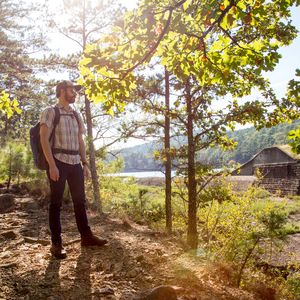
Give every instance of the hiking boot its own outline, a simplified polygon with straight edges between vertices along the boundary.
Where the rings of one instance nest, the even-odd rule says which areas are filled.
[[[59,259],[63,259],[67,257],[66,251],[64,249],[61,244],[52,244],[51,248],[50,249],[51,254],[56,258]]]
[[[81,237],[81,246],[104,246],[108,241],[104,239],[99,238],[91,233],[88,234]]]

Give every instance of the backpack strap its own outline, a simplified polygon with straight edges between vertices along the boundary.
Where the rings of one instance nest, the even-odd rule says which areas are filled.
[[[80,127],[80,125],[79,116],[77,112],[78,111],[73,110],[73,114],[75,117],[77,121],[78,125],[79,129]]]
[[[60,112],[58,107],[56,106],[54,106],[55,116],[53,122],[53,129],[50,136],[50,142],[52,139],[52,147],[54,146],[55,138],[55,131],[56,127],[59,122],[60,118]]]

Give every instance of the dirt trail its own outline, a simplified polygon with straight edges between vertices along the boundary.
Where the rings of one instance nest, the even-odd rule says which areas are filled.
[[[162,285],[174,285],[184,288],[178,295],[178,299],[210,299],[255,299],[251,295],[220,281],[205,270],[202,261],[187,254],[184,250],[184,244],[176,237],[169,237],[161,233],[151,231],[148,227],[108,217],[101,217],[89,214],[90,224],[94,232],[98,235],[109,239],[109,244],[102,248],[95,248],[81,249],[80,242],[72,209],[66,206],[62,210],[63,239],[68,253],[67,259],[61,261],[52,258],[49,252],[49,234],[47,222],[47,210],[40,207],[34,199],[25,196],[21,197],[17,196],[15,207],[9,212],[0,214],[0,299],[50,299],[54,300],[67,299],[133,299],[138,292]]]

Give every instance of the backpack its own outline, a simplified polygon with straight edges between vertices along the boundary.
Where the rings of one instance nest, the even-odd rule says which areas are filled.
[[[30,129],[30,143],[34,161],[35,166],[39,169],[42,170],[47,170],[48,168],[48,163],[44,155],[40,140],[40,122],[37,123],[37,124]],[[60,112],[58,107],[54,105],[55,115],[53,122],[53,129],[50,136],[49,141],[51,142],[52,139],[51,149],[53,149],[54,142],[55,136],[55,131],[56,127],[59,122],[60,118]],[[79,125],[79,121],[78,116],[76,111],[74,111],[74,114],[76,119]],[[63,153],[68,153],[69,151],[64,149]],[[71,155],[74,152],[70,151]],[[58,150],[60,149],[55,149]]]

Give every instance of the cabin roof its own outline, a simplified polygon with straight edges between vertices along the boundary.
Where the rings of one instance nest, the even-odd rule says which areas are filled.
[[[261,150],[257,153],[249,160],[243,164],[241,165],[239,169],[248,164],[253,160],[262,152],[267,149],[272,149],[276,148],[278,149],[291,158],[295,160],[300,160],[300,154],[297,154],[293,152],[291,146],[287,145],[274,145],[276,146],[268,147],[267,147]]]
[[[272,148],[277,148],[279,149],[286,154],[292,158],[296,160],[300,160],[300,154],[297,154],[292,151],[292,147],[289,145],[276,145],[273,147],[269,147]]]

